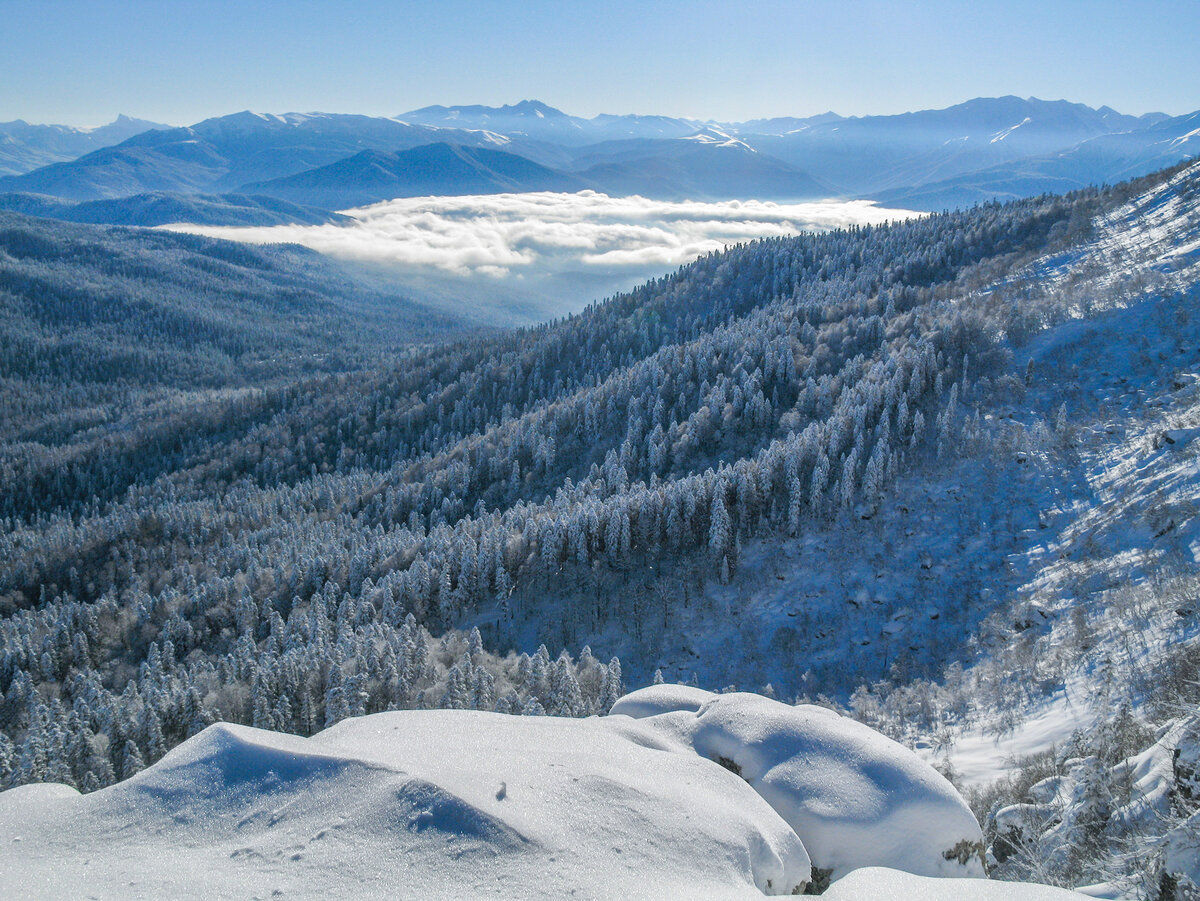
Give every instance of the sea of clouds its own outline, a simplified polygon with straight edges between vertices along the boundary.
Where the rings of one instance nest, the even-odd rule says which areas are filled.
[[[785,203],[751,200],[712,202],[673,202],[634,197],[613,198],[590,190],[575,194],[539,193],[402,198],[348,211],[354,223],[313,226],[211,227],[180,224],[168,228],[252,243],[296,243],[342,260],[385,265],[420,278],[464,279],[466,284],[494,281],[520,287],[537,296],[537,304],[556,314],[626,288],[735,242],[911,217],[912,212],[879,208],[869,201]]]

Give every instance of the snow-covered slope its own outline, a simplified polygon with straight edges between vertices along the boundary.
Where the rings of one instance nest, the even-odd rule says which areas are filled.
[[[391,712],[346,720],[308,739],[230,724],[213,725],[143,772],[110,788],[83,796],[62,785],[30,785],[0,795],[0,895],[6,898],[179,898],[310,897],[397,898],[749,898],[800,891],[813,880],[821,888],[857,867],[883,862],[928,875],[981,875],[977,859],[936,854],[941,845],[979,840],[979,828],[950,785],[904,748],[828,710],[795,708],[752,695],[717,696],[676,686],[658,686],[635,693],[617,706],[633,714],[583,720],[444,710]],[[891,871],[872,871],[847,883],[834,898],[925,897],[935,884]],[[1040,898],[1052,895],[991,892],[955,878],[954,898]],[[811,868],[805,842],[833,868]]]

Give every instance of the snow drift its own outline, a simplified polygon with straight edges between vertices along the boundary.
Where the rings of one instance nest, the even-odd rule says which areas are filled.
[[[898,870],[866,869],[834,887],[834,897],[1056,898],[1054,894],[999,894],[976,880],[949,880],[942,891],[920,875],[981,875],[976,855],[944,852],[979,842],[979,827],[949,784],[902,746],[824,709],[790,706],[749,694],[716,695],[682,686],[656,686],[624,697],[609,717],[582,720],[450,710],[401,711],[349,719],[308,739],[230,724],[214,724],[129,780],[85,796],[60,785],[25,786],[0,795],[0,896],[7,898],[89,897],[114,898],[350,897],[369,898],[749,898],[800,891],[812,880],[837,879],[859,867],[885,864]]]
[[[679,686],[653,686],[629,694],[614,705],[612,714],[633,716],[668,739],[693,748],[700,756],[719,762],[739,775],[789,823],[803,842],[815,866],[835,880],[860,867],[888,867],[926,876],[983,877],[983,835],[968,807],[949,782],[909,750],[865,726],[829,710],[809,705],[791,706],[757,695],[742,693],[719,695]]]
[[[404,711],[350,719],[308,740],[226,723],[212,726],[145,771],[108,789],[83,796],[59,786],[36,786],[0,794],[0,896],[7,898],[238,898],[271,896],[337,898],[565,898],[704,897],[737,899],[789,892],[809,879],[809,860],[797,836],[746,783],[699,757],[674,753],[646,729],[626,720],[517,717],[470,711]]]
[[[1067,890],[1048,886],[973,879],[923,877],[897,870],[871,867],[857,870],[833,885],[823,896],[828,901],[1072,901],[1081,901],[1088,896]]]

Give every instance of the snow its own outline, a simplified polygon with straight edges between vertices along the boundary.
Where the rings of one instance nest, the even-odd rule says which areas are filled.
[[[867,868],[858,870],[833,885],[822,896],[829,901],[1068,901],[1085,897],[1075,892],[1049,886],[969,879],[935,879],[884,868]]]
[[[863,866],[886,866],[928,876],[983,876],[981,831],[968,807],[949,782],[909,750],[865,726],[825,708],[808,705],[792,706],[751,693],[711,694],[695,689],[682,693],[677,686],[654,686],[636,691],[617,702],[609,716],[644,716],[641,721],[672,741],[692,748],[700,755],[732,767],[795,829],[812,858],[814,866],[831,871],[833,880]],[[697,708],[696,701],[706,693],[709,699]]]
[[[308,739],[225,723],[212,725],[133,778],[88,795],[62,785],[30,785],[0,794],[0,897],[9,898],[488,898],[681,898],[746,899],[793,892],[814,878],[833,879],[832,899],[947,898],[988,901],[1053,901],[1070,893],[980,881],[979,828],[950,783],[900,745],[826,708],[788,705],[744,692],[719,695],[680,685],[658,685],[626,695],[607,718],[520,717],[463,710],[396,711],[348,719]]]
[[[612,709],[609,715],[622,715],[634,718],[646,718],[677,711],[698,712],[703,706],[714,698],[714,693],[688,685],[663,684],[636,691],[619,699]]]
[[[0,793],[0,897],[238,898],[271,896],[337,898],[561,898],[575,892],[590,898],[674,897],[747,898],[789,891],[809,878],[808,856],[796,835],[745,782],[711,762],[668,746],[653,729],[624,717],[583,720],[508,716],[472,711],[405,711],[350,719],[309,739],[226,724],[215,724],[130,780],[85,796],[61,787],[40,787]]]
[[[1061,692],[1030,712],[1015,729],[1002,735],[993,735],[980,724],[955,736],[953,747],[949,752],[930,748],[922,751],[922,755],[932,762],[945,757],[949,759],[960,783],[964,786],[982,788],[1017,766],[1020,760],[1061,747],[1070,739],[1073,733],[1090,725],[1094,719],[1094,712],[1088,702],[1082,686],[1077,692]]]
[[[1170,142],[1172,147],[1188,142],[1191,138],[1200,138],[1200,128],[1197,128],[1174,139]]]
[[[757,153],[755,149],[743,141],[732,136],[723,130],[710,125],[692,135],[681,137],[675,140],[689,141],[723,147],[734,147],[743,149],[750,152]]]
[[[989,143],[994,144],[1002,141],[1017,129],[1031,121],[1030,117],[1025,117],[1022,122],[996,133],[991,139]]]

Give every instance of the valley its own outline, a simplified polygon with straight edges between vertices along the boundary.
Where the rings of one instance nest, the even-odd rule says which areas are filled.
[[[894,897],[1186,899],[1200,886],[1200,713],[1200,176],[1195,119],[1002,96],[900,115],[711,121],[661,116],[571,116],[547,105],[425,107],[397,116],[235,113],[172,129],[123,118],[106,131],[0,124],[0,505],[0,824],[0,887],[26,876],[59,892],[115,897],[385,894],[405,878],[429,897],[681,896],[746,897],[802,891],[838,898]],[[355,854],[388,860],[366,888]],[[151,872],[174,841],[181,873]],[[104,843],[124,834],[126,864]]]

